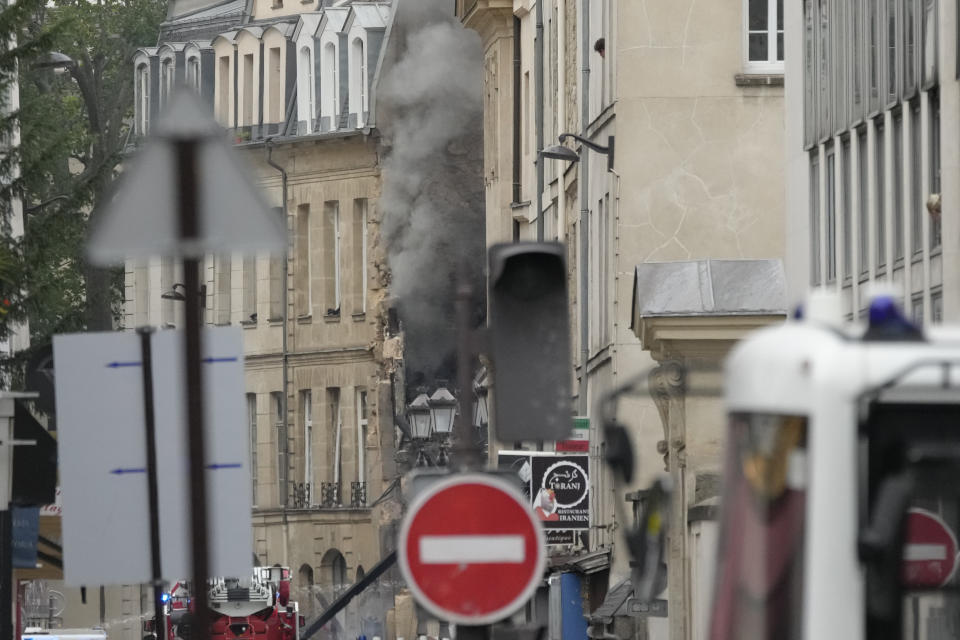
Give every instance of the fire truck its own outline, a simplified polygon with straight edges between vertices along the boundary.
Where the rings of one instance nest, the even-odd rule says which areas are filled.
[[[822,300],[811,300],[805,318],[757,332],[734,348],[726,364],[725,400],[728,412],[728,441],[714,600],[709,633],[711,640],[936,640],[960,637],[960,589],[957,536],[960,525],[960,327],[916,327],[903,316],[891,296],[873,299],[865,326],[844,325]]]
[[[299,640],[300,630],[305,621],[299,613],[298,603],[290,599],[290,569],[285,567],[257,567],[250,578],[215,578],[208,582],[208,600],[210,608],[210,640]],[[176,582],[165,596],[166,640],[190,640],[193,617],[193,604],[189,582]],[[144,623],[145,637],[154,638],[152,620]]]

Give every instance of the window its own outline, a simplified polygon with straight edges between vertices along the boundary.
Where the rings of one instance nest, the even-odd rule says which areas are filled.
[[[903,261],[905,251],[904,232],[903,187],[903,115],[899,111],[893,114],[892,143],[892,198],[893,223],[894,260]]]
[[[942,309],[943,303],[942,294],[942,290],[931,292],[931,306],[930,319],[932,323],[937,324],[942,323]]]
[[[328,445],[326,449],[329,456],[328,461],[329,476],[334,484],[340,483],[342,479],[341,468],[342,434],[342,420],[340,402],[340,389],[335,387],[327,388],[327,402],[329,413]]]
[[[282,392],[271,392],[271,399],[274,415],[274,423],[277,436],[277,470],[279,505],[286,505],[287,501],[288,466],[287,458],[288,445]]]
[[[865,113],[865,97],[863,89],[864,81],[864,64],[865,52],[863,48],[863,28],[864,6],[861,0],[854,0],[848,7],[848,33],[851,45],[848,51],[848,72],[852,87],[851,116],[851,121],[855,122],[861,119]]]
[[[325,281],[325,302],[327,306],[325,314],[329,316],[340,316],[341,302],[340,275],[340,232],[339,201],[329,201],[324,203],[324,237],[324,270],[323,277]]]
[[[248,426],[250,451],[249,457],[251,481],[252,501],[253,506],[257,506],[257,480],[258,476],[257,449],[257,433],[256,394],[246,394]]]
[[[312,53],[311,48],[304,46],[300,51],[300,61],[299,68],[302,74],[302,84],[300,91],[302,96],[301,101],[303,111],[300,115],[299,120],[306,123],[307,131],[311,133],[314,129],[315,108],[314,103],[316,92],[314,80],[314,75]]]
[[[313,473],[314,466],[313,461],[313,433],[312,410],[312,398],[310,390],[301,391],[301,409],[303,418],[304,440],[304,482],[306,489],[307,495],[311,504],[313,503],[315,494],[315,487]]]
[[[164,58],[161,63],[160,83],[161,91],[161,107],[165,106],[169,101],[174,87],[174,62],[173,58]]]
[[[281,72],[281,50],[279,47],[269,48],[267,75],[269,84],[268,87],[268,109],[266,121],[269,123],[274,124],[282,122],[284,118],[284,105],[283,86]]]
[[[352,265],[353,291],[353,314],[361,314],[366,312],[367,266],[367,212],[368,202],[366,198],[354,199],[353,228],[352,232],[353,240]]]
[[[218,96],[217,105],[219,122],[225,126],[230,126],[231,119],[230,116],[230,56],[221,56],[219,59],[219,67],[217,76],[218,84]]]
[[[885,0],[886,8],[886,48],[887,54],[885,63],[886,91],[886,106],[893,106],[899,97],[900,81],[902,73],[898,52],[902,45],[900,39],[902,35],[899,29],[900,16],[898,11],[901,0]]]
[[[137,67],[136,78],[136,97],[137,111],[136,132],[143,137],[149,133],[150,111],[150,98],[149,69],[148,65],[144,63]]]
[[[195,56],[189,58],[187,61],[187,85],[192,89],[199,92],[201,79],[200,76],[200,58]]]
[[[816,31],[817,22],[816,11],[818,0],[804,0],[804,114],[805,146],[809,148],[816,142],[818,129],[817,123],[819,87],[817,70]]]
[[[269,320],[273,321],[282,319],[284,315],[284,306],[286,299],[284,289],[285,285],[286,255],[271,255],[269,259]],[[275,207],[271,210],[282,222],[284,229],[288,229],[288,222],[284,207]]]
[[[929,105],[930,117],[928,149],[930,156],[929,162],[930,172],[930,194],[941,194],[941,169],[940,146],[940,106],[938,94],[934,92],[929,92]],[[930,244],[931,250],[940,247],[942,229],[940,215],[936,215],[931,218],[930,231]]]
[[[841,149],[841,197],[842,235],[841,252],[842,277],[845,282],[852,278],[852,216],[851,193],[852,186],[851,177],[851,142],[849,136],[843,138]]]
[[[350,89],[349,96],[351,112],[356,114],[356,127],[363,127],[366,119],[365,115],[368,109],[367,104],[366,86],[367,84],[365,52],[364,41],[358,37],[351,42],[350,59]]]
[[[927,89],[937,83],[937,58],[938,54],[937,47],[938,43],[937,32],[938,23],[937,16],[937,0],[922,0],[922,53],[923,57],[922,66],[922,88]]]
[[[241,125],[248,126],[254,124],[254,111],[253,107],[254,103],[254,54],[245,54],[243,57],[243,85],[242,120]]]
[[[835,154],[832,147],[828,147],[826,152],[825,183],[824,203],[825,203],[826,280],[827,284],[836,282],[837,268],[836,237],[836,221]]]
[[[814,149],[810,154],[810,236],[811,284],[817,287],[821,282],[821,244],[820,221],[820,190],[819,157],[818,150]]]
[[[338,86],[337,65],[337,50],[335,44],[327,43],[323,48],[322,65],[323,75],[321,83],[322,116],[328,119],[328,130],[336,129],[337,101]]]
[[[243,313],[242,322],[257,322],[257,271],[256,266],[257,260],[256,256],[244,256],[243,261]]]
[[[819,117],[818,138],[825,139],[833,132],[832,93],[832,63],[830,41],[830,13],[828,0],[819,0],[819,9],[818,13],[819,23],[817,50],[819,95],[818,99],[819,109]]]
[[[745,48],[746,52],[746,71],[783,73],[784,43],[783,0],[745,0],[746,34]]]
[[[296,265],[295,278],[297,302],[297,313],[299,317],[308,317],[312,315],[312,279],[313,275],[312,264],[312,254],[310,232],[310,215],[309,204],[300,204],[297,209],[295,246],[296,252]]]
[[[911,317],[913,322],[917,325],[922,325],[924,322],[923,293],[917,293],[912,296],[911,301]]]
[[[150,324],[149,311],[149,303],[151,295],[150,291],[149,272],[149,261],[144,260],[135,262],[134,271],[134,294],[135,312],[134,321],[136,327],[144,326]]]
[[[902,26],[903,30],[902,41],[902,59],[903,71],[904,99],[910,99],[915,95],[918,83],[919,59],[917,48],[917,42],[919,37],[918,4],[919,0],[903,0],[903,7]]]
[[[885,168],[885,148],[883,116],[880,116],[877,120],[874,142],[875,171],[874,178],[874,208],[876,251],[876,265],[878,272],[882,272],[886,264],[886,237],[884,188],[886,183]]]
[[[231,276],[232,267],[230,255],[218,255],[216,259],[215,267],[216,293],[215,307],[216,311],[216,324],[221,325],[230,325],[231,316]]]
[[[911,160],[910,189],[910,203],[909,207],[911,231],[911,252],[916,253],[921,252],[923,247],[923,216],[925,210],[922,191],[921,160],[922,156],[921,135],[920,100],[916,98],[910,106],[910,136],[911,140],[909,156]]]
[[[868,168],[869,164],[867,134],[866,126],[861,126],[857,132],[857,138],[858,152],[857,157],[858,187],[858,266],[861,278],[865,277],[869,270],[869,210],[869,178]]]
[[[532,135],[532,131],[530,123],[530,101],[531,97],[530,90],[530,75],[528,71],[523,74],[523,152],[525,155],[530,153],[530,139]]]
[[[356,393],[357,429],[357,482],[363,483],[366,482],[365,453],[368,430],[368,420],[367,393],[366,389],[357,389]]]
[[[174,282],[174,260],[170,257],[162,257],[161,262],[160,287],[161,293],[172,291]],[[163,327],[173,327],[175,322],[175,301],[169,298],[165,299],[161,297],[161,323]]]
[[[881,107],[881,95],[883,59],[882,54],[883,19],[882,4],[879,0],[867,0],[866,4],[868,12],[867,19],[869,59],[868,75],[869,97],[868,111],[872,113],[877,112]]]

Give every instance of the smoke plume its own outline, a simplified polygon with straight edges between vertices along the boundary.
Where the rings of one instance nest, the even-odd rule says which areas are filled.
[[[405,333],[408,380],[415,385],[421,376],[425,381],[451,377],[455,340],[453,304],[458,270],[465,269],[479,300],[484,290],[482,275],[485,250],[482,141],[482,48],[477,34],[464,28],[451,14],[450,0],[395,0],[397,5],[390,45],[395,54],[380,86],[381,125],[388,150],[383,166],[384,185],[380,205],[384,213],[382,228],[391,272],[391,292],[396,298]]]

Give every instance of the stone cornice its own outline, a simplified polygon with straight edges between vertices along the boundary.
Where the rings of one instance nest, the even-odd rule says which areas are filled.
[[[730,349],[733,343],[743,338],[747,333],[766,326],[785,321],[785,316],[778,314],[744,314],[724,315],[702,314],[689,316],[641,316],[635,331],[639,338],[644,349],[649,350],[655,360],[664,360],[675,357],[717,356],[722,355]]]
[[[512,37],[513,0],[475,0],[469,8],[460,17],[465,26],[477,32],[483,41],[485,50],[498,37]]]

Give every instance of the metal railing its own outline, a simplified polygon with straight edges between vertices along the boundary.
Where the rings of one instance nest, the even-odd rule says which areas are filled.
[[[321,482],[321,507],[338,507],[342,505],[342,498],[341,483],[337,482]]]
[[[352,507],[364,507],[367,503],[367,482],[355,482],[351,482],[351,499],[350,503]]]

